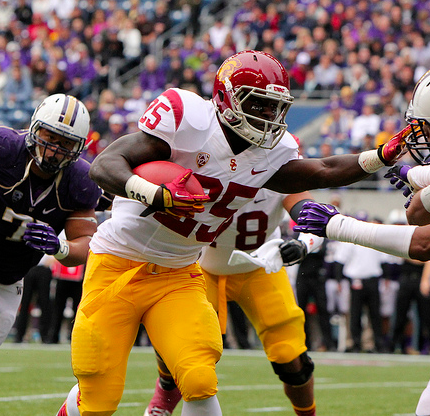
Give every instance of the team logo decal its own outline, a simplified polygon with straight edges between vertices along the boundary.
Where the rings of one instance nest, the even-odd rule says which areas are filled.
[[[218,76],[221,81],[221,82],[225,83],[227,78],[228,80],[236,68],[242,67],[242,63],[237,59],[230,59],[222,65],[220,69],[219,68]]]
[[[196,162],[199,168],[203,167],[209,160],[211,155],[205,152],[201,152],[197,155]]]
[[[23,195],[23,192],[22,192],[18,190],[14,190],[13,194],[12,195],[12,202],[16,203],[17,202],[22,199]]]
[[[234,172],[237,170],[237,166],[236,159],[231,159],[230,164],[230,169],[233,173]]]

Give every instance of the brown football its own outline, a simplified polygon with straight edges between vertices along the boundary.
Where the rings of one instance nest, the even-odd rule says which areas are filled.
[[[133,169],[134,173],[152,183],[159,185],[171,182],[187,169],[178,164],[167,161],[153,161],[151,162],[145,163]],[[192,194],[198,195],[202,195],[205,193],[201,185],[194,175],[192,174],[186,185],[186,190]]]

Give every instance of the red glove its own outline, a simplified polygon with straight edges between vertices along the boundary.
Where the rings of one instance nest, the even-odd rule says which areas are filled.
[[[191,194],[186,188],[186,184],[192,173],[192,169],[187,169],[184,173],[175,178],[172,182],[161,185],[162,191],[162,203],[158,198],[158,193],[152,205],[155,207],[163,207],[165,211],[173,215],[178,216],[193,217],[195,213],[200,213],[204,211],[204,207],[202,203],[210,200],[209,195],[201,194]]]
[[[405,140],[408,135],[412,133],[412,129],[410,125],[404,128],[404,129],[397,133],[386,143],[378,148],[378,155],[381,160],[385,165],[389,166],[394,165],[397,160],[403,153],[405,146]]]

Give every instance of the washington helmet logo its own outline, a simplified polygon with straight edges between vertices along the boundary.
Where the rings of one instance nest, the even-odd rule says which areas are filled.
[[[197,155],[196,162],[198,167],[200,168],[204,166],[209,160],[211,155],[205,152],[201,152]]]
[[[219,80],[225,84],[226,80],[228,80],[235,70],[236,69],[242,66],[242,63],[237,59],[231,59],[229,60],[223,64],[219,70],[218,75]]]

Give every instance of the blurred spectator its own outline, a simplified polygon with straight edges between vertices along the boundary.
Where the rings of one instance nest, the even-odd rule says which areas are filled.
[[[297,303],[302,308],[305,313],[305,321],[306,343],[309,350],[314,349],[314,338],[310,326],[310,320],[309,318],[310,312],[308,308],[311,300],[315,303],[318,321],[322,336],[322,344],[316,347],[318,350],[327,351],[335,351],[335,343],[332,337],[331,329],[327,307],[327,299],[325,285],[326,277],[323,271],[323,265],[325,253],[325,244],[319,249],[309,254],[305,258],[300,264],[297,272],[296,285]]]
[[[126,123],[126,133],[129,134],[137,132],[141,131],[140,130],[138,126],[138,122],[137,122],[142,115],[144,111],[143,109],[141,112],[130,113],[126,115],[125,119]]]
[[[346,243],[339,248],[336,253],[335,261],[344,265],[341,271],[342,275],[337,277],[339,282],[343,276],[349,279],[351,292],[350,314],[350,325],[353,344],[349,351],[356,352],[362,352],[362,316],[364,312],[364,307],[367,306],[370,320],[373,332],[373,343],[376,352],[384,352],[384,340],[382,334],[382,322],[380,312],[380,304],[379,281],[383,273],[382,267],[383,259],[383,253],[377,251],[369,248],[356,245],[350,243]],[[355,217],[364,220],[366,216],[360,213]]]
[[[47,70],[48,66],[46,61],[40,56],[36,56],[31,62],[30,71],[31,69],[31,78],[33,89],[33,95],[35,99],[39,100],[43,100],[44,97],[41,96],[45,94],[45,87],[48,80],[48,75]]]
[[[244,50],[255,49],[258,42],[258,37],[256,33],[251,31],[248,25],[244,22],[240,22],[232,29],[232,36],[233,40],[236,45],[237,52]]]
[[[15,18],[14,9],[13,5],[14,6],[10,0],[1,0],[0,3],[1,10],[0,17],[0,30],[4,32],[8,30],[9,25],[13,18]]]
[[[168,4],[166,0],[158,0],[155,2],[154,15],[152,20],[154,23],[154,31],[156,34],[158,36],[162,34],[172,27],[172,23],[169,14],[169,9]]]
[[[201,78],[201,87],[203,96],[209,98],[207,99],[212,99],[213,87],[216,75],[218,69],[216,65],[214,64],[210,64],[207,70],[203,74]]]
[[[129,18],[125,20],[124,27],[118,31],[118,40],[123,43],[123,53],[126,60],[125,65],[127,66],[127,70],[132,69],[140,63],[141,51],[141,33],[135,26],[133,20]]]
[[[77,54],[74,60],[70,62],[67,68],[67,76],[75,92],[74,95],[78,98],[82,99],[91,93],[92,82],[96,79],[97,75],[95,64],[93,59],[89,55],[88,47],[84,43],[79,43],[76,47]]]
[[[297,56],[295,63],[292,67],[289,72],[290,76],[291,89],[303,89],[306,79],[306,75],[308,71],[310,62],[310,55],[306,52],[300,52]]]
[[[144,67],[140,74],[139,78],[139,82],[141,87],[144,92],[146,101],[151,101],[157,96],[164,91],[165,81],[165,74],[158,69],[158,61],[155,55],[147,55],[143,61]]]
[[[362,100],[363,104],[370,105],[375,109],[375,113],[380,114],[383,110],[380,98],[380,93],[378,85],[375,79],[369,77],[365,84],[362,87],[361,86],[357,95],[358,99]]]
[[[140,85],[133,85],[131,92],[131,97],[127,98],[124,103],[124,108],[127,112],[132,113],[140,113],[138,117],[135,120],[135,121],[143,114],[147,107],[147,101],[143,97],[143,91]]]
[[[267,23],[270,29],[277,33],[279,30],[279,26],[281,18],[280,14],[278,11],[277,5],[274,3],[269,2],[266,6],[266,9],[263,18]]]
[[[106,30],[108,29],[108,26],[104,9],[98,8],[94,11],[93,17],[92,15],[91,26],[93,27],[93,31],[94,35],[101,34]]]
[[[196,75],[196,73],[194,69],[190,67],[185,67],[183,70],[183,74],[178,86],[180,88],[195,92],[199,95],[203,95],[202,86],[201,87],[201,82]]]
[[[233,16],[232,23],[232,27],[234,28],[239,24],[243,23],[247,25],[251,23],[252,19],[252,9],[254,5],[256,2],[256,0],[244,0],[237,10],[235,12]]]
[[[314,67],[315,79],[316,83],[322,87],[320,88],[327,90],[333,87],[335,83],[338,72],[342,70],[338,66],[334,64],[329,56],[323,53],[320,58],[319,63]]]
[[[114,28],[110,28],[104,32],[102,36],[105,44],[106,52],[108,56],[109,63],[112,64],[112,60],[117,59],[124,59],[124,47],[122,42],[118,38],[118,31]]]
[[[0,32],[0,67],[4,70],[5,70],[9,67],[11,62],[11,58],[8,52],[7,51],[8,39],[6,35]]]
[[[350,86],[345,86],[341,88],[340,93],[339,103],[342,108],[353,111],[355,116],[361,115],[363,103],[359,96],[354,92]]]
[[[396,125],[396,129],[397,131],[401,129],[404,125],[405,121],[404,122],[404,118],[400,112],[389,102],[382,105],[382,101],[381,99],[381,104],[383,108],[382,112],[379,114],[381,121],[381,128],[382,128],[384,121],[388,119],[394,120]]]
[[[170,64],[166,71],[166,87],[170,88],[171,87],[178,87],[182,78],[183,70],[184,69],[180,58],[174,58],[170,60]]]
[[[398,125],[397,124],[397,120],[392,118],[386,118],[383,122],[381,131],[379,131],[376,135],[374,144],[374,148],[376,148],[386,143],[393,135],[399,131]]]
[[[214,25],[210,27],[208,31],[211,43],[216,50],[221,48],[225,43],[226,38],[230,31],[230,27],[224,23],[221,17],[215,19]]]
[[[262,7],[256,3],[252,9],[251,23],[250,26],[251,31],[255,32],[258,37],[262,37],[263,31],[269,30],[276,35],[279,29],[277,26],[271,26],[267,20],[266,21],[266,16],[263,11]]]
[[[50,296],[50,285],[52,277],[52,273],[49,265],[52,260],[49,256],[44,256],[37,266],[33,267],[24,278],[24,288],[22,300],[19,313],[15,324],[16,328],[15,343],[21,343],[25,340],[25,336],[27,331],[30,316],[34,316],[39,318],[37,329],[43,343],[49,343],[48,335],[50,324],[51,311]]]
[[[345,78],[346,83],[352,88],[352,90],[356,92],[362,89],[368,80],[369,79],[366,68],[363,64],[357,63],[348,68],[344,70]]]
[[[18,64],[17,64],[10,67],[7,72],[7,80],[4,89],[4,102],[8,109],[17,109],[31,111],[33,110],[32,105],[33,87],[30,72],[27,67],[22,67]]]
[[[47,80],[45,86],[45,90],[48,95],[59,93],[70,90],[71,86],[66,74],[67,64],[62,60],[58,61],[53,59],[48,65],[47,70]]]
[[[27,0],[17,0],[17,3],[14,11],[15,15],[16,18],[26,26],[30,25],[32,23],[32,19],[33,13],[31,6]]]
[[[347,153],[351,144],[350,140],[351,134],[351,130],[354,120],[354,114],[349,110],[342,108],[338,102],[334,101],[329,105],[330,112],[321,126],[320,133],[323,140],[331,143],[333,147],[341,147]]]
[[[98,92],[108,87],[108,79],[110,67],[110,61],[109,63],[111,57],[110,52],[107,48],[102,36],[98,34],[92,38],[90,46],[90,56],[93,60],[94,64],[97,74],[95,79],[95,83],[97,86]]]
[[[306,6],[300,3],[295,5],[291,14],[286,12],[285,16],[285,20],[281,24],[280,31],[281,33],[287,41],[294,40],[296,39],[298,32],[301,28],[306,28],[311,30],[315,27],[316,23],[314,19],[307,16],[306,11]]]
[[[114,113],[109,117],[108,124],[108,130],[100,135],[100,139],[96,142],[97,150],[97,154],[104,150],[107,146],[113,142],[125,133],[127,127],[126,120],[124,116],[120,114]]]
[[[28,26],[28,30],[30,37],[33,42],[37,40],[42,42],[44,38],[48,36],[51,31],[47,24],[43,19],[43,14],[36,12],[35,4],[33,1],[32,6],[34,12],[32,18],[32,23]]]
[[[430,339],[430,303],[428,298],[424,297],[420,291],[420,285],[423,268],[424,263],[412,260],[405,260],[402,265],[400,272],[399,283],[399,290],[397,296],[395,311],[396,311],[391,344],[391,352],[395,352],[398,348],[404,354],[418,353],[421,348],[428,348]],[[413,341],[405,331],[410,318],[410,309],[413,301],[416,302],[418,317],[417,326],[415,329],[418,336],[418,343],[417,348],[414,348]]]
[[[361,114],[354,119],[351,129],[351,145],[356,148],[361,148],[363,138],[366,134],[370,134],[374,136],[379,132],[380,122],[380,118],[374,111],[373,107],[369,105],[364,105]]]
[[[7,80],[7,73],[0,68],[0,105],[1,107],[4,103],[4,88],[6,84]]]

